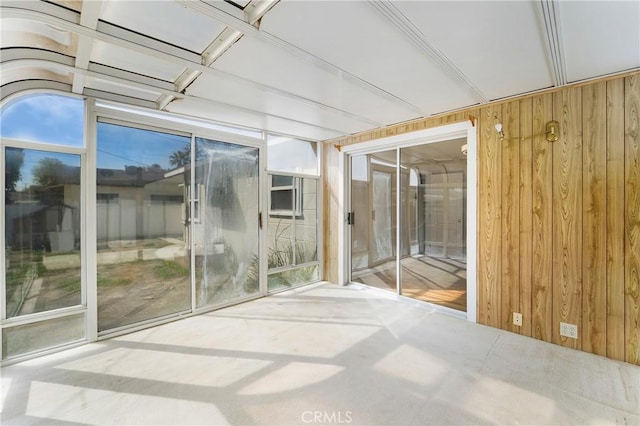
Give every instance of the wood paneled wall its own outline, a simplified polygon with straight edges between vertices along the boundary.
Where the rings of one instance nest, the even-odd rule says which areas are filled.
[[[471,115],[477,119],[478,143],[478,322],[557,344],[640,365],[640,73],[521,98],[456,113],[393,126],[329,142],[325,150],[325,278],[336,281],[338,236],[333,225],[343,218],[336,195],[338,150],[332,146],[356,143],[465,120]],[[560,139],[549,143],[544,136],[546,122],[556,119],[560,124]],[[578,325],[578,340],[560,336],[560,321]],[[496,115],[503,124],[505,139],[499,140],[494,128]],[[523,326],[512,325],[512,312],[523,313]]]

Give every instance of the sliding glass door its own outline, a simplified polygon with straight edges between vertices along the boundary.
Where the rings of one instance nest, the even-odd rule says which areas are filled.
[[[200,138],[196,138],[196,161],[194,190],[197,195],[197,202],[194,206],[193,244],[196,268],[196,299],[197,307],[215,306],[245,299],[260,292],[259,279],[260,260],[259,253],[259,229],[261,222],[259,207],[259,148],[250,147]]]
[[[402,294],[411,297],[461,311],[466,311],[467,291],[466,268],[466,158],[459,152],[462,141],[454,140],[409,147],[400,149],[401,171],[409,171],[410,178],[402,185],[402,191],[406,196],[401,206],[403,240],[408,239],[403,235],[409,235],[412,243],[408,242],[409,252],[403,253],[400,259],[402,283]]]
[[[97,135],[96,203],[98,331],[103,332],[189,310],[191,306],[190,262],[188,242],[188,228],[185,219],[185,185],[188,180],[188,162],[191,138],[186,135],[143,129],[99,121]]]
[[[152,129],[131,127],[117,123],[98,122],[96,215],[97,229],[97,270],[98,332],[104,332],[191,311],[193,296],[196,308],[207,308],[237,301],[259,293],[259,185],[258,148],[200,138]]]
[[[392,150],[371,154],[351,156],[351,220],[352,224],[351,241],[351,280],[386,290],[396,291],[397,280],[395,256],[396,248],[396,173],[395,161],[396,150]]]
[[[351,280],[464,312],[467,308],[466,303],[467,284],[466,275],[466,203],[467,161],[460,148],[465,138],[412,146],[350,157],[351,177],[350,194]]]

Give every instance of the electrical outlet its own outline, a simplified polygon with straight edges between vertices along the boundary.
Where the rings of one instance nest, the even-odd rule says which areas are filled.
[[[560,335],[562,336],[569,337],[575,339],[579,338],[578,337],[578,329],[577,325],[561,322],[560,323]]]
[[[517,326],[522,326],[522,324],[523,318],[521,313],[513,312],[513,324]]]

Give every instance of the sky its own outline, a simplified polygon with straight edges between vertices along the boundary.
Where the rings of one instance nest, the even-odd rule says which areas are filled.
[[[84,143],[84,111],[82,99],[52,94],[38,94],[22,97],[3,107],[0,116],[0,137],[47,143],[82,148]],[[97,166],[100,168],[122,170],[127,166],[136,166],[147,167],[157,164],[167,170],[174,168],[169,161],[171,154],[184,149],[190,144],[190,137],[99,122],[97,128],[98,141]],[[270,135],[268,142],[270,155],[268,169],[273,170],[317,174],[317,153],[314,145],[286,137]],[[22,172],[25,180],[31,173],[31,169],[43,156],[42,152],[33,151],[25,152],[25,161]]]
[[[3,108],[0,117],[0,137],[83,148],[84,138],[83,132],[84,112],[82,99],[50,94],[40,94],[21,98]],[[191,142],[189,137],[137,129],[110,124],[98,123],[98,167],[123,170],[125,166],[150,166],[156,163],[166,169],[172,169],[168,159],[173,152],[184,149]],[[76,165],[73,156],[57,155],[26,149],[22,173],[24,183],[28,185],[33,166],[43,157],[59,158],[70,165]],[[79,166],[79,156],[77,162]]]

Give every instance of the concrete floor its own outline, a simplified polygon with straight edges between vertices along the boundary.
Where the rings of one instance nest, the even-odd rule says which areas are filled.
[[[363,288],[318,284],[199,316],[194,317],[2,368],[2,424],[271,424],[406,424],[640,424],[640,367],[568,349],[432,312],[429,308],[397,300]]]

